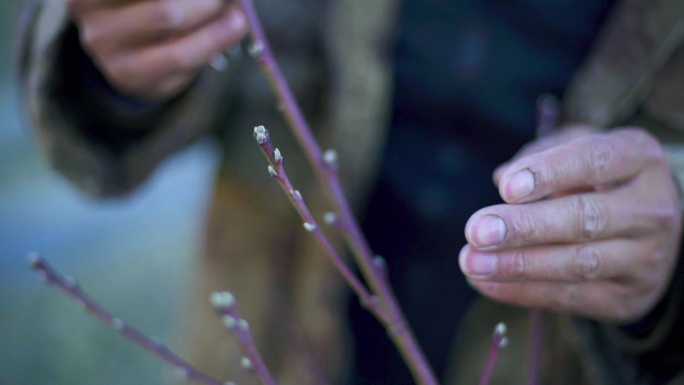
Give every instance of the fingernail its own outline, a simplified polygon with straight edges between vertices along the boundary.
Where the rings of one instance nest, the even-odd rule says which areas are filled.
[[[500,217],[493,215],[484,215],[476,220],[476,221],[471,228],[471,239],[474,245],[478,247],[482,247],[493,246],[500,243],[504,240],[507,231],[505,223]]]
[[[464,273],[469,276],[488,276],[494,274],[497,268],[497,258],[493,253],[481,252],[470,249],[464,251],[465,253],[461,261],[461,267]]]
[[[510,177],[506,183],[505,190],[505,199],[510,202],[518,201],[532,194],[536,187],[534,175],[529,169],[524,169],[517,172]]]

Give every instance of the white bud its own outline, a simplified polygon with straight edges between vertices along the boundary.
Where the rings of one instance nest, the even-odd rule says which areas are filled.
[[[503,337],[499,343],[499,348],[504,348],[508,346],[509,342],[508,338],[507,337]]]
[[[274,151],[274,158],[275,162],[280,163],[282,162],[283,158],[279,149],[277,148],[275,148]]]
[[[150,337],[151,344],[152,342],[153,347],[158,348],[160,348],[162,346],[161,342],[158,338],[154,337],[152,337],[151,339]]]
[[[299,200],[303,200],[302,196],[299,190],[292,190],[292,193],[295,198]]]
[[[190,372],[188,368],[179,366],[177,369],[178,376],[182,378],[183,379],[188,379],[190,376]]]
[[[254,136],[258,144],[262,144],[266,142],[268,138],[268,132],[265,128],[265,127],[261,125],[262,126],[256,126],[254,129]]]
[[[35,268],[43,262],[42,257],[36,252],[31,252],[27,254],[27,258],[31,266]]]
[[[233,294],[227,291],[222,291],[220,292],[216,292],[212,293],[210,297],[210,301],[213,306],[218,309],[228,309],[232,307],[237,303]]]
[[[67,287],[71,289],[73,289],[77,287],[77,283],[73,277],[69,276],[65,276],[64,278],[64,282]]]
[[[264,50],[264,46],[262,42],[260,41],[254,41],[253,43],[248,46],[248,53],[251,57],[256,58],[257,58],[262,54]]]
[[[125,327],[124,322],[119,318],[113,318],[111,321],[111,325],[115,330],[120,331]]]
[[[386,267],[386,263],[385,259],[381,256],[378,255],[373,258],[373,263],[376,268],[381,269],[385,269]]]
[[[251,361],[248,357],[242,357],[241,361],[241,365],[244,369],[248,370],[252,370],[253,369],[253,365]]]
[[[329,225],[333,225],[337,223],[337,215],[333,212],[325,212],[323,218],[324,222]]]
[[[243,331],[249,331],[250,327],[248,322],[244,319],[240,319],[238,322],[238,328]]]
[[[332,149],[329,149],[324,152],[323,157],[324,162],[331,166],[336,167],[337,165],[337,155],[336,151]]]
[[[507,328],[505,323],[501,322],[497,324],[495,328],[494,334],[501,336],[503,336],[506,334]]]
[[[269,175],[273,178],[277,177],[278,175],[278,174],[274,168],[270,165],[269,164],[268,169]]]
[[[233,316],[227,315],[226,315],[222,317],[222,320],[224,324],[228,329],[233,330],[235,329],[237,325],[237,321],[236,320]]]
[[[315,231],[316,230],[316,226],[313,224],[306,222],[304,222],[303,225],[304,229],[309,232],[311,233]]]

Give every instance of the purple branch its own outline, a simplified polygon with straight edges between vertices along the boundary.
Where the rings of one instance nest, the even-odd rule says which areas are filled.
[[[376,268],[373,262],[374,256],[354,217],[340,185],[335,167],[331,167],[318,145],[275,60],[253,4],[251,0],[239,0],[248,20],[252,44],[248,51],[260,66],[275,93],[282,111],[313,169],[337,214],[344,230],[344,238],[352,252],[362,274],[368,283],[373,293],[377,295],[383,311],[378,313],[382,317],[377,317],[384,325],[416,381],[421,385],[434,385],[438,383],[400,308],[384,272]]]
[[[496,325],[491,341],[490,348],[487,360],[479,385],[488,385],[491,379],[492,373],[499,354],[500,350],[508,345],[508,340],[506,336],[506,326],[503,322]]]
[[[294,189],[286,173],[283,163],[283,157],[279,149],[273,147],[268,130],[261,126],[254,128],[254,137],[259,147],[269,163],[268,170],[271,177],[276,180],[303,220],[303,228],[312,234],[323,248],[330,258],[333,264],[343,278],[359,298],[361,302],[370,312],[379,317],[383,316],[376,299],[369,293],[367,289],[349,268],[320,229],[298,190]],[[331,169],[335,168],[334,159],[328,155],[327,163]]]
[[[128,325],[105,308],[84,292],[73,278],[62,275],[37,254],[31,253],[28,257],[32,268],[38,272],[47,283],[61,290],[69,296],[81,302],[87,311],[117,331],[126,338],[132,341],[144,349],[156,355],[164,361],[177,368],[180,375],[185,379],[199,382],[208,385],[226,385],[232,383],[220,381],[200,371],[161,344],[159,340],[147,336],[138,330]]]
[[[232,332],[245,356],[241,359],[241,364],[243,368],[255,374],[264,385],[278,385],[270,373],[261,356],[251,336],[249,325],[246,320],[241,317],[237,310],[236,300],[232,293],[226,291],[213,293],[210,298],[212,304],[220,315],[225,326]]]
[[[544,339],[544,309],[530,309],[530,346],[528,376],[528,385],[539,385],[540,365]],[[538,138],[551,134],[557,127],[559,120],[559,103],[556,97],[550,94],[542,94],[537,101],[537,129],[536,134]]]
[[[530,346],[530,350],[528,374],[528,385],[538,385],[539,383],[541,356],[544,338],[544,319],[545,312],[541,309],[532,309],[530,312],[530,333],[531,337]]]

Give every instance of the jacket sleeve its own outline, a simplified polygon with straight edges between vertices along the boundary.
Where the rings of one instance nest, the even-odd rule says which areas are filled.
[[[643,319],[628,325],[603,324],[594,321],[578,320],[594,355],[593,359],[604,368],[606,383],[637,384],[684,384],[684,333],[679,329],[684,323],[684,239],[680,245],[677,265],[667,290],[658,304]],[[680,206],[684,207],[684,74],[684,20],[682,20],[680,43],[668,61],[655,75],[643,104],[635,116],[628,123],[648,130],[662,142],[675,180],[678,184],[680,193]]]
[[[188,90],[171,101],[156,103],[134,100],[118,95],[107,83],[80,46],[77,28],[69,19],[63,0],[28,0],[22,7],[16,33],[16,52],[22,97],[41,149],[51,166],[88,194],[99,197],[125,194],[141,184],[165,157],[183,148],[204,134],[214,131],[217,124],[221,93],[230,77],[210,69],[202,71]]]

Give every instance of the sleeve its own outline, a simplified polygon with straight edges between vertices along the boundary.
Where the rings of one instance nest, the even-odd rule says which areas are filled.
[[[129,99],[117,94],[107,83],[80,46],[77,27],[69,20],[63,0],[29,0],[22,6],[16,33],[16,51],[20,88],[29,119],[44,155],[52,166],[87,194],[98,197],[105,197],[125,194],[140,185],[164,158],[185,147],[201,136],[214,131],[219,123],[221,96],[229,81],[230,75],[208,69],[201,72],[189,89],[174,99],[160,104]]]
[[[607,383],[626,384],[684,384],[684,333],[679,329],[684,323],[684,239],[680,244],[678,262],[667,290],[657,305],[642,319],[627,325],[615,325],[586,320],[578,320],[578,324],[592,352],[592,359],[599,363]],[[684,25],[683,21],[679,45],[665,65],[657,72],[643,104],[629,124],[645,128],[659,139],[663,144],[673,176],[679,187],[680,209],[684,207],[684,96]]]

